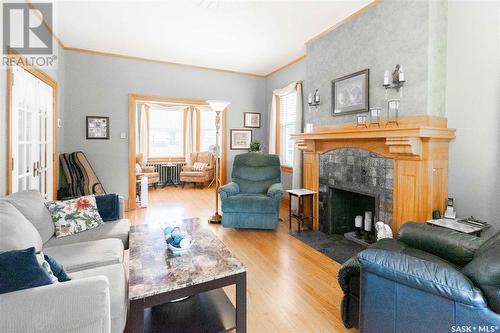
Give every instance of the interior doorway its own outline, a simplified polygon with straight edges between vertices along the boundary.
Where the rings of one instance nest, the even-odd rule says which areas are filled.
[[[57,116],[57,82],[42,71],[32,66],[15,65],[7,67],[7,194],[32,189],[40,191],[47,200],[56,198],[58,175],[57,142],[56,128]]]
[[[222,112],[221,126],[219,142],[215,143],[215,119],[212,111],[205,100],[176,98],[129,94],[129,188],[128,209],[133,210],[138,206],[135,199],[141,190],[140,176],[144,175],[148,178],[149,187],[182,186],[180,172],[184,171],[195,162],[190,160],[199,158],[203,162],[203,156],[210,155],[214,160],[218,156],[221,184],[226,183],[226,115]],[[202,186],[209,186],[211,181],[205,178]],[[188,186],[192,187],[195,183],[187,182]],[[150,172],[147,176],[144,171]]]

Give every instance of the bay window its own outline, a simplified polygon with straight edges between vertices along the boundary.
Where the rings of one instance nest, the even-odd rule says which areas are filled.
[[[177,111],[168,111],[151,108],[149,111],[149,158],[175,158],[184,157],[184,115],[185,111],[181,109]]]

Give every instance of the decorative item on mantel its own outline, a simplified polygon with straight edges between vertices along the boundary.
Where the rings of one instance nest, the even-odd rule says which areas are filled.
[[[380,107],[372,107],[370,110],[370,125],[377,125],[379,128],[380,126],[381,118],[382,108]]]
[[[311,106],[318,106],[320,103],[320,94],[318,90],[317,88],[314,93],[315,94],[309,93],[308,98],[308,105]]]
[[[358,115],[357,118],[357,122],[356,127],[363,127],[367,128],[367,116],[365,115]]]
[[[400,101],[399,99],[392,99],[388,101],[387,112],[387,125],[394,123],[398,126],[399,126],[398,121],[398,115],[399,111]]]
[[[311,123],[307,123],[304,130],[305,133],[312,133],[313,131],[313,124]]]
[[[385,89],[385,100],[389,99],[388,98],[388,89],[394,89],[398,92],[400,93],[400,97],[404,96],[403,95],[403,86],[406,81],[404,72],[403,67],[398,64],[397,64],[392,74],[392,85],[390,82],[389,72],[387,69],[384,74],[383,86]]]

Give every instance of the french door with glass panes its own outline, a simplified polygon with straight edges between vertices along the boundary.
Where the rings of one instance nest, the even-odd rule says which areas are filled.
[[[9,130],[11,159],[10,164],[10,192],[15,192],[32,189],[38,190],[48,199],[53,199],[53,184],[54,170],[53,166],[54,154],[53,148],[54,140],[53,129],[55,90],[53,86],[19,66],[12,66],[11,73],[10,126]]]

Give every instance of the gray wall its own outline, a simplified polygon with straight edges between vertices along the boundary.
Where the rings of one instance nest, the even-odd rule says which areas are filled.
[[[85,152],[106,190],[127,196],[128,154],[128,139],[120,139],[120,132],[128,132],[128,93],[184,98],[205,99],[220,99],[230,101],[227,126],[228,142],[229,147],[229,128],[243,128],[243,111],[265,112],[265,79],[257,77],[172,65],[67,51],[65,58],[65,99],[64,150],[68,152],[80,150]],[[86,115],[110,116],[110,140],[85,140],[85,119]],[[231,151],[228,146],[228,175],[231,175],[233,157],[242,151]],[[265,141],[265,128],[254,129],[254,139]]]
[[[454,197],[458,214],[465,217],[472,215],[492,223],[496,230],[500,229],[500,131],[500,47],[499,43],[500,33],[500,2],[486,2],[450,1],[448,17],[447,104],[447,115],[450,127],[457,129],[456,138],[450,145],[449,174],[449,196]],[[492,229],[487,235],[492,234]]]
[[[446,3],[422,1],[383,1],[368,11],[320,38],[307,44],[307,73],[305,91],[320,90],[322,102],[316,113],[305,113],[305,122],[320,125],[329,125],[355,121],[355,115],[331,116],[331,80],[368,68],[370,69],[370,106],[384,106],[383,116],[385,116],[384,88],[381,86],[385,70],[393,71],[396,64],[401,64],[404,68],[407,81],[401,100],[400,117],[407,116],[431,114],[443,114],[444,94],[434,96],[429,102],[429,76],[437,77],[444,83],[445,72],[441,70],[445,63],[443,52],[446,48],[446,25],[442,21],[446,22]],[[399,98],[399,93],[391,90],[388,98]],[[437,37],[430,39],[429,34],[430,30]],[[433,59],[431,67],[429,64],[429,59]]]
[[[266,151],[268,148],[268,140],[267,133],[269,133],[269,115],[271,114],[273,90],[282,88],[295,81],[304,80],[306,76],[306,63],[304,59],[292,65],[287,67],[271,76],[266,78],[266,91],[265,95],[266,111],[265,115],[266,115]],[[284,190],[288,190],[292,188],[292,173],[282,173],[282,182]],[[305,97],[303,98],[308,98],[304,91]],[[307,110],[303,111],[307,113]]]

